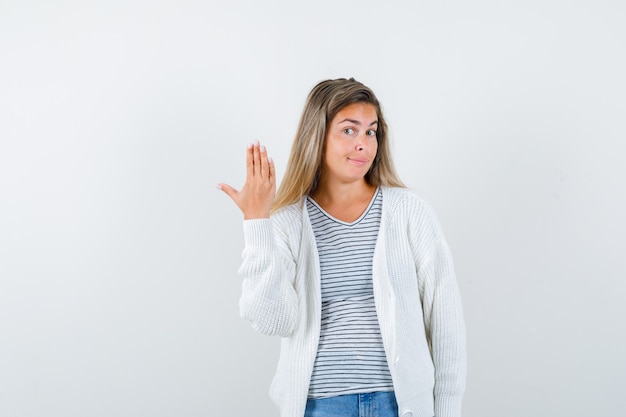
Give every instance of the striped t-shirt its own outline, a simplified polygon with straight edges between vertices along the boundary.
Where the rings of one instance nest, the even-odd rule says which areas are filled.
[[[393,387],[382,341],[374,300],[372,278],[372,261],[381,218],[382,202],[382,190],[377,189],[367,209],[358,219],[350,223],[337,220],[324,211],[313,199],[307,197],[307,208],[316,240],[320,263],[322,304],[320,341],[309,388],[308,398],[321,398],[339,395],[379,391],[391,391]]]

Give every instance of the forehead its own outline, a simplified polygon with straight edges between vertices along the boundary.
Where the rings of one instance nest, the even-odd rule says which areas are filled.
[[[341,123],[344,119],[356,120],[368,124],[378,120],[377,113],[375,106],[370,103],[364,102],[358,102],[356,103],[352,103],[339,110],[330,123]]]

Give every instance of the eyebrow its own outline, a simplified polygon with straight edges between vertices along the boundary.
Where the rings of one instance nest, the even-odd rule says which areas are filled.
[[[357,125],[361,125],[361,122],[357,120],[353,119],[349,119],[347,118],[337,123],[338,124],[340,124],[346,122],[350,122]],[[376,120],[371,123],[370,122],[370,126],[375,125],[373,124],[378,124],[378,120]]]

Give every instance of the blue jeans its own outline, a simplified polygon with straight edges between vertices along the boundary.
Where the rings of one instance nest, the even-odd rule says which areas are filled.
[[[398,417],[398,408],[394,392],[376,392],[370,393],[342,395],[333,397],[317,399],[308,399],[306,404],[305,417]]]

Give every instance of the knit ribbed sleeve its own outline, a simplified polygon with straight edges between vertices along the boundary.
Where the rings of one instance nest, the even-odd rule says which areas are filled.
[[[286,336],[292,333],[295,326],[298,306],[297,295],[293,286],[295,263],[291,255],[286,239],[282,239],[283,233],[277,233],[273,225],[274,220],[266,219],[244,220],[244,234],[245,248],[242,255],[243,259],[239,272],[243,277],[242,288],[242,295],[240,299],[240,313],[243,318],[250,321],[254,329],[263,334]]]
[[[421,221],[412,221],[410,230],[416,264],[423,309],[425,329],[429,339],[435,374],[434,397],[435,417],[461,417],[462,398],[465,386],[466,364],[466,333],[461,301],[451,255],[440,226],[430,206],[421,200],[419,204],[410,206],[417,212],[410,217]]]

